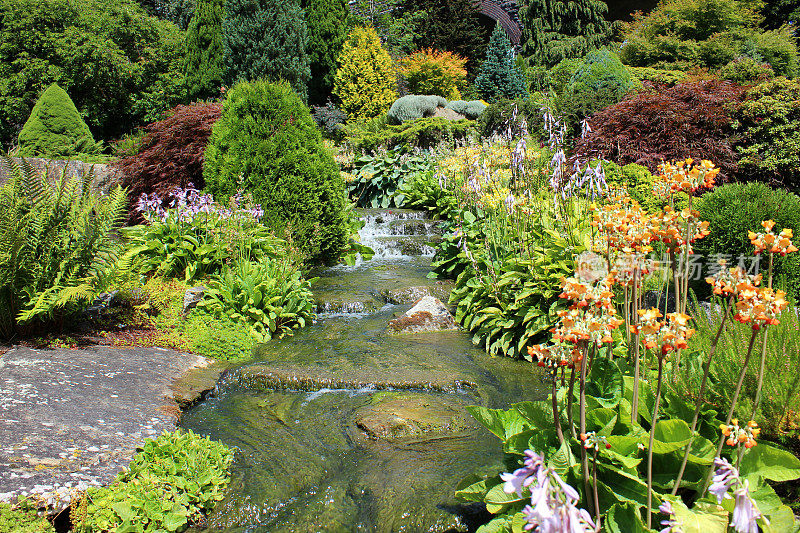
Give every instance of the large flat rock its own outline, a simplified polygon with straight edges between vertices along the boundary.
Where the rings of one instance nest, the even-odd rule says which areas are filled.
[[[80,350],[13,348],[0,357],[0,500],[10,500],[20,495],[41,494],[56,510],[69,503],[70,494],[91,485],[105,484],[112,481],[117,472],[128,464],[136,449],[145,439],[173,429],[180,413],[179,404],[191,404],[204,390],[213,386],[215,371],[206,358],[153,347],[121,348],[98,346]]]

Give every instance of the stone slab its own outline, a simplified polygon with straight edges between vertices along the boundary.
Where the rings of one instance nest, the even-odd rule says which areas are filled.
[[[197,379],[190,378],[196,369],[208,369],[211,361],[202,357],[154,347],[121,348],[97,346],[79,350],[14,347],[0,357],[0,501],[9,501],[21,495],[37,495],[56,511],[68,505],[72,495],[92,485],[108,484],[129,463],[136,449],[146,439],[174,429],[180,412],[179,404],[190,404],[200,396],[203,388],[213,387],[214,377],[204,370]]]

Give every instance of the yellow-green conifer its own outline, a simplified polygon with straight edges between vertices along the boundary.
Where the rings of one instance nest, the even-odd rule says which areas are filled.
[[[344,44],[339,59],[339,66],[334,81],[334,94],[341,100],[342,108],[353,118],[363,119],[376,117],[386,111],[397,97],[395,72],[391,58],[382,45],[375,29],[367,27],[353,29]]]

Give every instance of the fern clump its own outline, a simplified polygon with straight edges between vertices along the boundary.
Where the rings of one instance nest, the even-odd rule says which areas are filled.
[[[447,104],[447,100],[441,96],[429,95],[406,95],[396,100],[390,108],[387,114],[388,122],[392,124],[400,124],[406,121],[413,120],[420,118],[433,116],[438,107],[445,107]]]
[[[81,154],[97,154],[100,150],[100,144],[95,142],[91,133],[66,91],[54,83],[43,92],[36,103],[28,119],[20,132],[18,139],[20,155],[28,157],[40,156],[53,157],[71,157]]]
[[[448,103],[446,107],[472,120],[477,119],[483,112],[487,108],[486,104],[479,100],[471,101],[455,100]]]
[[[24,159],[19,164],[8,158],[4,159],[10,178],[0,189],[0,338],[9,338],[28,325],[61,319],[80,309],[81,305],[94,298],[102,280],[106,279],[116,260],[117,246],[111,236],[121,226],[126,203],[126,194],[119,186],[106,196],[93,190],[93,174],[90,170],[82,176],[70,178],[63,172],[55,179],[37,171]]]

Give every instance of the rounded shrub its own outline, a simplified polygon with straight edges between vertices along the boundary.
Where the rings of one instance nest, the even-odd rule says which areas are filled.
[[[344,213],[345,201],[344,185],[332,156],[323,146],[322,137],[308,109],[286,83],[274,83],[259,80],[237,84],[228,93],[220,119],[215,125],[205,155],[204,174],[207,190],[223,201],[244,188],[265,209],[262,222],[280,233],[286,233],[310,261],[334,262],[348,238]]]
[[[428,95],[406,95],[396,100],[390,108],[387,114],[387,119],[390,124],[400,124],[406,121],[433,116],[438,107],[443,107],[447,105],[447,100],[440,96]]]
[[[41,156],[58,157],[70,157],[79,154],[97,154],[101,148],[94,140],[91,132],[65,90],[53,83],[41,94],[30,115],[19,134],[19,154],[28,157]]]
[[[524,117],[527,123],[528,131],[535,134],[539,132],[543,125],[541,110],[541,103],[533,98],[515,99],[498,99],[486,108],[477,119],[479,131],[484,138],[507,130],[508,122],[513,116],[515,105],[517,109],[518,119]]]
[[[448,51],[438,51],[430,48],[418,51],[400,60],[399,65],[399,72],[405,79],[408,84],[409,91],[413,93],[435,95],[455,99],[460,98],[460,90],[466,83],[467,72],[465,68],[467,59]]]
[[[564,116],[579,120],[588,116],[601,109],[621,101],[633,87],[633,82],[629,73],[616,55],[607,50],[599,50],[588,53],[571,78],[558,101],[558,108]]]
[[[454,100],[447,104],[446,108],[465,116],[469,119],[474,120],[480,116],[487,107],[485,103],[479,100],[468,101],[460,100]]]
[[[718,73],[720,78],[732,81],[741,84],[746,84],[756,82],[761,82],[775,77],[774,71],[770,65],[757,61],[749,56],[740,56],[731,61],[720,69]]]
[[[748,237],[748,231],[762,232],[761,221],[774,219],[776,232],[786,228],[792,229],[795,235],[800,235],[800,197],[784,190],[773,189],[762,183],[752,182],[727,184],[708,192],[694,202],[701,219],[709,222],[709,235],[695,243],[695,252],[706,259],[707,264],[713,265],[718,256],[726,258],[733,265],[737,264],[740,256],[744,256],[746,265],[753,256],[753,248]],[[782,257],[775,257],[774,273],[777,287],[782,287],[796,299],[800,298],[800,252]],[[768,265],[768,256],[763,256],[760,261],[760,269],[764,273]]]

